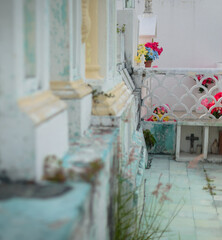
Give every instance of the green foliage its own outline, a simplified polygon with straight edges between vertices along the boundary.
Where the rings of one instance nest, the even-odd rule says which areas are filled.
[[[203,187],[203,190],[209,191],[209,192],[212,196],[217,194],[213,191],[216,190],[216,186],[215,186],[211,183],[215,181],[214,180],[209,178],[208,174],[207,173],[206,169],[204,169],[205,176],[207,183],[207,185]]]
[[[172,185],[168,184],[164,185],[159,181],[154,191],[150,195],[147,202],[146,200],[143,206],[135,206],[134,201],[135,194],[138,189],[131,192],[127,192],[127,180],[121,178],[119,181],[118,191],[116,199],[116,203],[117,207],[115,217],[115,230],[113,240],[144,240],[161,239],[161,238],[167,230],[170,224],[182,208],[181,201],[178,203],[170,216],[164,219],[164,211],[165,203],[170,200],[167,195]]]
[[[146,144],[148,148],[152,148],[156,143],[156,140],[152,133],[151,133],[149,129],[145,129],[147,130],[143,130],[144,137]]]
[[[123,24],[122,27],[119,27],[119,24],[117,24],[117,33],[124,33],[125,31],[126,24]]]
[[[130,239],[132,238],[128,238],[133,235],[132,225],[133,227],[135,224],[135,219],[137,219],[137,214],[134,208],[130,208],[130,206],[132,202],[134,197],[134,193],[132,192],[128,193],[124,193],[122,192],[124,188],[123,187],[124,183],[126,180],[121,178],[119,179],[118,188],[118,192],[115,201],[117,207],[115,215],[115,224],[114,239],[112,240],[123,240]]]
[[[214,115],[216,119],[219,119],[221,117],[221,113],[217,111],[215,111],[211,114]]]
[[[199,88],[199,93],[203,93],[204,91],[204,89],[203,88]],[[204,87],[209,88],[207,86]]]

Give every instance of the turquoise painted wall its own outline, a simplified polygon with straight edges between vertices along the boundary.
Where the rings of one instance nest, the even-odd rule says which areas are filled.
[[[143,129],[149,129],[154,136],[157,142],[155,146],[150,150],[150,153],[161,154],[175,154],[176,142],[176,123],[149,122],[143,121],[142,124]]]

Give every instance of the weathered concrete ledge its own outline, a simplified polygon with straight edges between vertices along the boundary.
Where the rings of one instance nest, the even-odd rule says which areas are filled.
[[[135,194],[134,195],[131,204],[136,209],[138,217],[139,216],[141,216],[144,203],[144,197],[145,193],[144,188],[145,180],[144,176],[145,168],[146,163],[148,159],[148,156],[143,135],[142,129],[140,127],[139,131],[136,131],[133,136],[133,142],[132,147],[130,152],[129,161],[127,165],[123,169],[123,175],[127,179],[124,184],[124,191]]]
[[[118,174],[119,168],[124,172],[131,171],[132,175],[133,189],[128,183],[127,191],[136,190],[133,202],[134,206],[142,206],[144,197],[144,169],[147,155],[143,138],[142,130],[136,131],[138,118],[136,116],[137,102],[133,96],[128,99],[127,106],[116,116],[107,116],[96,118],[95,125],[90,128],[83,137],[71,139],[69,150],[63,158],[63,167],[65,170],[74,169],[87,169],[87,166],[94,161],[98,160],[103,163],[103,167],[99,172],[96,179],[91,179],[84,180],[78,177],[65,183],[74,188],[61,196],[42,200],[38,199],[13,198],[12,200],[0,201],[0,228],[5,230],[0,232],[0,240],[15,240],[19,239],[28,240],[42,240],[46,238],[54,240],[64,240],[68,239],[79,240],[102,240],[109,239],[112,223],[112,208],[115,195],[115,170]],[[10,222],[10,228],[7,226]]]
[[[19,239],[28,240],[32,239],[33,240],[47,239],[52,240],[69,239],[77,222],[79,221],[84,214],[84,204],[90,199],[91,189],[90,184],[84,183],[68,183],[68,185],[72,186],[73,190],[61,196],[48,199],[34,199],[16,198],[4,201],[0,201],[0,240],[14,240]]]
[[[72,190],[60,196],[46,199],[41,199],[13,198],[9,200],[0,201],[0,240],[15,240],[19,239],[28,240],[44,240],[42,239],[56,240],[75,239],[73,240],[105,239],[109,233],[108,224],[108,211],[110,200],[110,179],[113,166],[112,161],[115,157],[116,144],[117,136],[119,132],[118,128],[91,128],[85,137],[81,138],[78,142],[73,140],[71,143],[70,150],[64,158],[63,165],[66,168],[79,165],[80,162],[84,168],[84,164],[99,158],[104,163],[104,167],[100,172],[95,183],[79,181],[70,181],[63,183],[72,187]]]

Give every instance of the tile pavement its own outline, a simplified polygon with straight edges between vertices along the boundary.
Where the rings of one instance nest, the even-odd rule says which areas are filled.
[[[163,214],[162,215],[163,222],[167,221],[180,200],[184,203],[180,203],[183,207],[171,223],[168,230],[160,240],[222,240],[222,164],[206,163],[200,162],[196,168],[188,168],[188,163],[184,162],[177,162],[169,156],[154,155],[153,159],[151,169],[146,170],[145,174],[146,182],[146,201],[149,201],[151,194],[158,182],[159,177],[161,176],[160,181],[164,184],[171,183],[172,187],[169,193],[169,197],[172,201],[166,201]],[[209,187],[213,187],[210,194]]]

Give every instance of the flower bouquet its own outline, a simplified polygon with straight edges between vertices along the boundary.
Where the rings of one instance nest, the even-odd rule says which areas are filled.
[[[209,85],[213,83],[214,83],[215,80],[212,78],[211,77],[204,79],[204,75],[196,75],[197,80],[200,81],[203,79],[205,80],[202,81],[202,85],[207,88],[208,88]],[[204,89],[200,87],[199,89],[199,93],[203,93],[204,91]],[[218,77],[216,76],[213,77],[217,80],[218,80]]]
[[[165,122],[169,121],[169,117],[168,116],[164,117],[163,118],[164,114],[168,113],[168,112],[167,108],[166,108],[162,106],[159,106],[155,108],[153,112],[155,115],[153,115],[149,118],[144,120],[147,121],[156,121],[163,120],[161,121]],[[166,106],[170,109],[169,105],[167,103]],[[155,116],[156,114],[158,116]]]
[[[214,94],[214,99],[215,97],[216,101],[220,103],[221,107],[216,107],[211,110],[211,114],[215,116],[216,119],[219,119],[222,115],[222,92],[217,93],[215,96]],[[204,98],[201,102],[201,104],[205,106],[208,110],[212,108],[215,104],[215,101],[214,100],[210,102],[209,102],[207,98],[205,100]]]
[[[141,59],[144,55],[145,65],[147,67],[151,67],[152,61],[158,59],[161,54],[163,50],[162,46],[160,49],[158,42],[151,42],[153,43],[148,42],[144,44],[140,44],[138,45],[137,56],[136,55],[135,60],[137,63],[141,63],[142,59]]]

